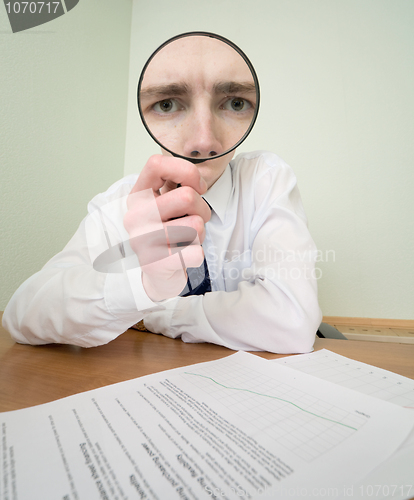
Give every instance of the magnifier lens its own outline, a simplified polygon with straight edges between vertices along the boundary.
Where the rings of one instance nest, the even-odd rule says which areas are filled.
[[[164,149],[174,155],[197,162],[222,156],[236,148],[248,135],[256,119],[259,103],[259,88],[256,74],[248,59],[234,44],[214,34],[194,32],[180,35],[166,42],[148,60],[141,75],[138,87],[138,106],[143,123],[154,140]]]

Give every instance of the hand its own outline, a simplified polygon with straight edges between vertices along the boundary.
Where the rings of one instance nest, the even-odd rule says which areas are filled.
[[[204,255],[201,245],[205,236],[204,224],[211,218],[211,212],[207,204],[200,196],[207,191],[207,185],[194,164],[182,159],[160,155],[155,155],[149,159],[128,197],[128,209],[124,219],[124,225],[129,234],[131,247],[137,255],[141,265],[144,289],[152,301],[158,301],[176,296],[184,289],[187,279],[185,267],[198,267],[203,263]],[[176,233],[167,235],[168,227],[182,227],[181,236],[185,239],[189,232],[195,235],[194,244],[183,247],[180,251],[174,250],[175,243],[181,242]],[[142,235],[147,235],[144,244]],[[176,184],[182,184],[179,189]]]

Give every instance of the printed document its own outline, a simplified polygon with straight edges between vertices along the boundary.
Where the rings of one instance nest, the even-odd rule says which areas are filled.
[[[94,390],[35,407],[0,414],[0,500],[41,500],[148,499],[170,500],[179,499],[343,498],[349,485],[356,484],[395,452],[413,428],[413,411],[365,395],[247,353],[240,352],[219,360],[170,370]]]

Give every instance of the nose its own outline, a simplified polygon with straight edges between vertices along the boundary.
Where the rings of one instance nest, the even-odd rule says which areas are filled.
[[[207,108],[194,110],[188,118],[186,138],[184,144],[184,156],[195,158],[210,158],[215,156],[224,152],[221,140],[220,124],[218,122],[218,118]]]

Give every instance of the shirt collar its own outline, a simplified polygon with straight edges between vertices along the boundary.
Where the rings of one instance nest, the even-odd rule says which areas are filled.
[[[222,223],[224,223],[227,205],[231,193],[232,187],[232,180],[231,169],[230,165],[228,165],[221,176],[205,194],[203,197],[209,204],[214,211],[220,219]]]

